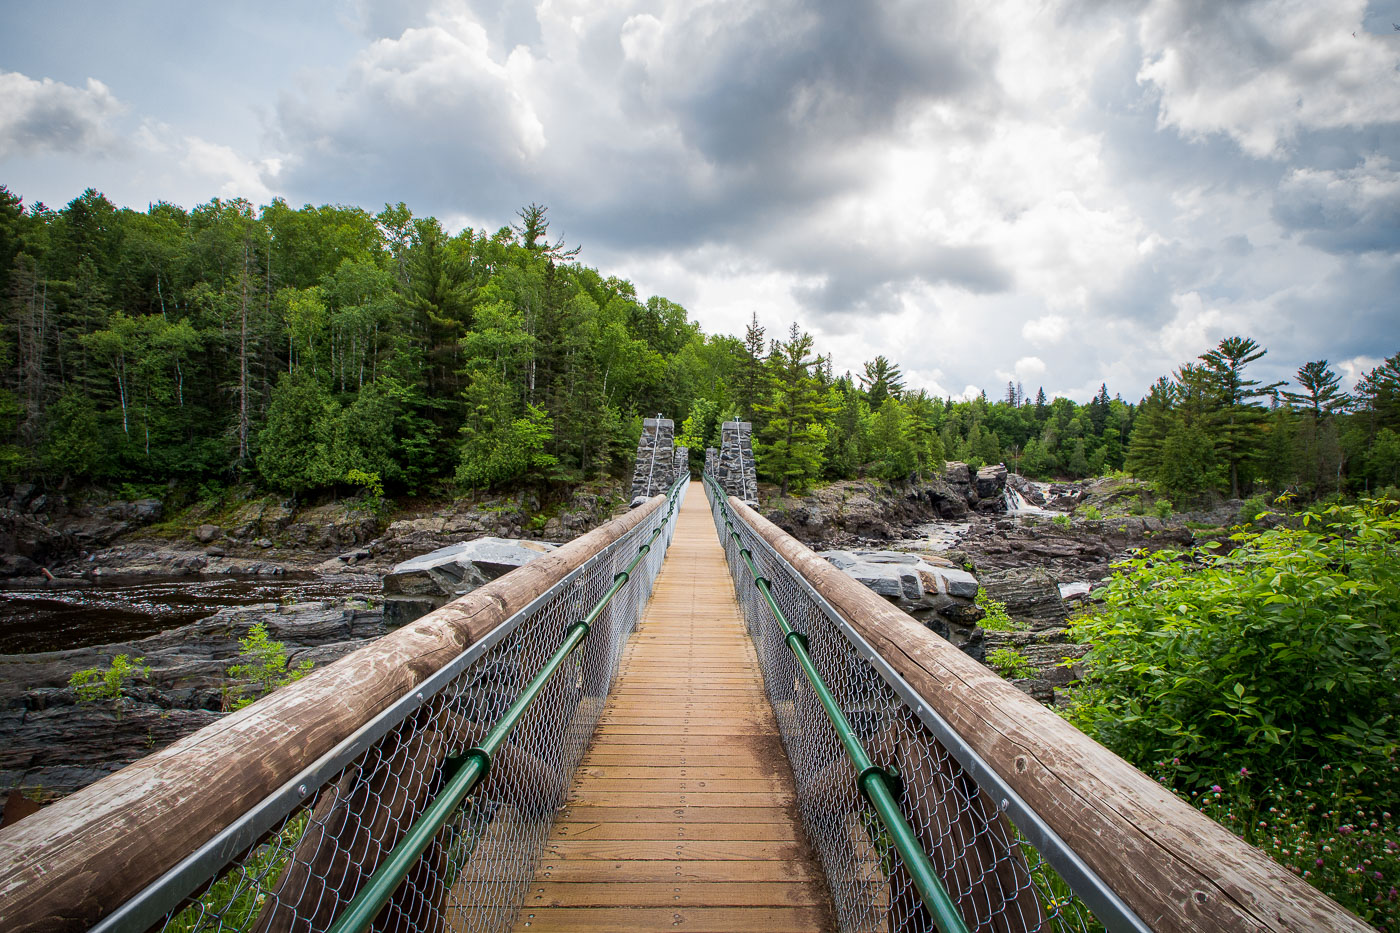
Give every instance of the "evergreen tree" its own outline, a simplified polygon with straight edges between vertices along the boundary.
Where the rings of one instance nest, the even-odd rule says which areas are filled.
[[[817,374],[822,358],[810,356],[814,341],[808,333],[800,332],[794,322],[787,342],[775,343],[769,367],[768,400],[757,407],[758,414],[766,420],[756,454],[759,468],[766,476],[779,483],[781,497],[791,490],[800,492],[820,474],[827,437],[824,421],[831,412]]]

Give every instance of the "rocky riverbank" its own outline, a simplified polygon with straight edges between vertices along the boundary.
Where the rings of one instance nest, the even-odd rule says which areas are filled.
[[[56,577],[173,576],[190,574],[275,575],[291,572],[385,572],[397,562],[463,540],[486,535],[564,542],[610,519],[626,503],[620,483],[609,481],[576,487],[567,499],[547,503],[531,492],[486,498],[413,502],[398,510],[374,511],[358,500],[302,505],[270,495],[255,496],[248,490],[227,493],[219,499],[173,509],[159,499],[105,500],[89,492],[87,502],[56,493],[42,494],[30,483],[14,487],[0,509],[0,578],[39,577],[46,572]]]
[[[1033,484],[999,466],[972,471],[963,463],[949,463],[943,476],[906,485],[853,480],[831,484],[804,496],[765,500],[764,512],[771,520],[981,662],[1000,662],[1015,684],[1044,702],[1054,702],[1055,690],[1075,681],[1084,648],[1069,641],[1066,624],[1075,602],[1092,598],[1092,590],[1112,573],[1112,565],[1135,551],[1190,547],[1204,537],[1223,537],[1238,517],[1241,502],[1228,501],[1211,510],[1175,514],[1158,500],[1149,486],[1121,477],[1055,484]],[[909,584],[925,565],[965,570],[974,595],[980,586],[991,603],[1006,608],[998,630],[983,628],[981,606]]]
[[[289,605],[266,603],[223,610],[199,622],[143,639],[88,648],[23,655],[0,655],[0,788],[18,788],[30,795],[48,798],[72,792],[217,719],[240,694],[240,682],[228,675],[229,667],[254,660],[242,654],[240,642],[257,622],[265,625],[270,639],[284,643],[289,669],[308,661],[319,667],[338,659],[386,631],[377,601],[354,600],[347,602],[313,602]],[[117,655],[143,659],[116,699],[83,702],[69,683],[73,674],[84,669],[108,669]]]

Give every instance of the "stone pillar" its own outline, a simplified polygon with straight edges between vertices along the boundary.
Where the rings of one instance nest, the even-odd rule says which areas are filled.
[[[666,491],[675,475],[674,432],[674,421],[659,417],[644,419],[642,433],[639,440],[631,493],[634,506],[641,501]]]
[[[715,447],[706,448],[705,455],[704,473],[708,476],[715,477],[718,461],[718,451]]]
[[[752,431],[750,422],[725,422],[721,429],[721,444],[714,476],[727,494],[757,504],[757,482],[752,450]]]
[[[683,475],[688,475],[690,470],[689,457],[689,447],[681,446],[674,447],[674,467],[671,479],[671,483]]]

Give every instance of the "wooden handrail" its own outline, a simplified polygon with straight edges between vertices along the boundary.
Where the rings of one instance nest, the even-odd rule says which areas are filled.
[[[667,500],[659,494],[647,503],[272,694],[0,831],[0,927],[9,933],[86,930],[144,888],[331,749],[594,555],[642,522]]]
[[[1369,931],[1368,925],[1148,777],[845,573],[838,570],[732,495],[728,504],[813,586],[1100,878],[1153,930],[1168,933],[1206,931]]]

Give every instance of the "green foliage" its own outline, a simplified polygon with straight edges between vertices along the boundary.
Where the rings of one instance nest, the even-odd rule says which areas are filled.
[[[1237,521],[1242,524],[1247,524],[1255,521],[1261,516],[1270,513],[1269,503],[1262,495],[1244,500],[1239,511]]]
[[[475,489],[522,483],[571,483],[628,472],[641,417],[659,413],[679,420],[681,440],[700,457],[726,417],[752,420],[761,476],[786,490],[864,474],[899,481],[937,471],[948,458],[978,466],[1003,460],[1028,477],[1082,477],[1126,469],[1182,500],[1296,487],[1307,500],[1400,482],[1400,353],[1365,375],[1350,398],[1324,359],[1305,363],[1281,398],[1246,372],[1265,352],[1249,338],[1231,337],[1156,384],[1139,406],[1111,396],[1106,385],[1084,404],[1010,384],[1002,398],[936,399],[908,384],[897,362],[880,356],[843,376],[800,329],[771,344],[756,317],[741,337],[703,334],[681,306],[576,262],[577,250],[551,239],[546,208],[531,204],[495,233],[468,229],[454,235],[400,203],[372,215],[360,208],[214,199],[189,211],[161,202],[143,212],[121,209],[89,189],[59,211],[28,209],[10,192],[0,193],[0,269],[9,322],[0,334],[0,370],[12,374],[0,391],[0,479],[88,483],[249,482],[301,496],[337,490],[352,470],[378,474],[387,492],[463,484]]]
[[[120,719],[125,690],[131,680],[149,674],[149,667],[143,665],[144,658],[131,659],[126,653],[115,656],[107,668],[89,668],[78,671],[71,675],[69,684],[75,691],[80,702],[115,701],[117,715]]]
[[[359,499],[361,507],[375,515],[381,515],[387,510],[387,505],[384,495],[384,488],[378,472],[367,472],[352,467],[346,475],[346,482],[353,486],[357,486],[361,488]]]
[[[1177,791],[1178,795],[1365,920],[1382,929],[1391,929],[1400,916],[1400,899],[1394,895],[1396,877],[1400,874],[1400,827],[1389,808],[1394,801],[1378,795],[1379,782],[1350,768],[1325,764],[1307,773],[1299,785],[1275,780],[1259,784],[1252,772],[1223,771],[1210,787]],[[1165,760],[1155,769],[1160,781],[1172,786],[1177,766]]]
[[[1098,521],[1102,519],[1103,515],[1102,511],[1092,504],[1087,504],[1077,510],[1082,518],[1091,521]]]
[[[1004,677],[1012,679],[1030,678],[1035,676],[1038,672],[1035,666],[1026,658],[1013,648],[1004,647],[993,650],[987,654],[987,663],[995,670]]]
[[[270,639],[266,624],[260,621],[251,626],[247,635],[240,640],[240,653],[249,659],[230,666],[227,671],[229,677],[239,682],[229,687],[226,692],[226,701],[233,710],[241,709],[278,687],[291,683],[304,677],[315,665],[309,660],[289,669],[285,643]]]
[[[1173,505],[1170,499],[1163,498],[1158,498],[1154,504],[1153,509],[1154,513],[1158,518],[1165,519],[1170,517],[1173,513]]]
[[[1002,632],[1022,630],[1025,626],[1011,618],[1004,603],[989,596],[984,587],[979,586],[975,600],[975,604],[982,610],[984,614],[978,625],[985,630]]]
[[[1052,517],[1052,522],[1056,525],[1066,529],[1072,527],[1072,520],[1069,514],[1059,514]]]
[[[189,906],[175,914],[163,928],[170,933],[203,933],[210,918],[218,918],[220,927],[231,930],[253,929],[269,895],[275,891],[277,882],[306,830],[311,814],[306,810],[289,818],[284,827],[256,847],[236,865],[210,883]]]
[[[463,432],[465,437],[456,475],[457,482],[470,489],[484,489],[524,480],[546,478],[548,470],[557,464],[556,458],[544,452],[552,435],[552,420],[546,412],[530,404],[524,416],[498,428]]]
[[[1085,660],[1089,674],[1071,710],[1071,720],[1119,753],[1139,764],[1176,759],[1188,785],[1208,783],[1215,775],[1244,767],[1260,779],[1299,784],[1326,762],[1346,762],[1399,789],[1390,770],[1400,737],[1400,700],[1394,687],[1400,672],[1400,523],[1385,504],[1370,500],[1306,514],[1301,526],[1235,534],[1235,547],[1221,555],[1212,544],[1192,555],[1163,551],[1123,563],[1106,590],[1103,613],[1074,622],[1074,636],[1092,646]]]

